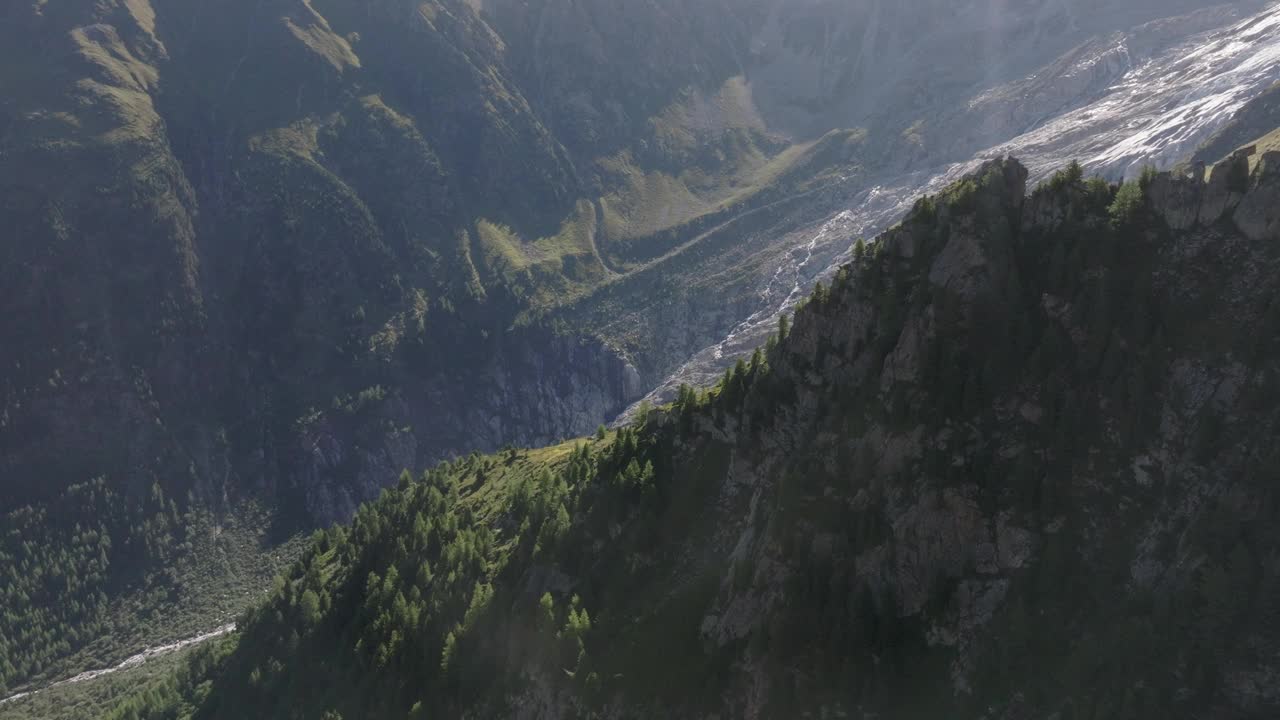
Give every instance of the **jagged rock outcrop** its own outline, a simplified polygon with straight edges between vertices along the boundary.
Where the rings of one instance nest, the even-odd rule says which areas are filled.
[[[1187,231],[1198,225],[1210,226],[1226,217],[1247,238],[1258,241],[1275,239],[1280,229],[1280,217],[1276,209],[1280,203],[1280,152],[1270,151],[1257,158],[1252,172],[1249,165],[1255,149],[1247,146],[1214,166],[1206,173],[1202,163],[1195,164],[1188,173],[1160,173],[1152,178],[1146,192],[1151,207],[1173,231]]]
[[[1213,166],[1209,172],[1203,192],[1198,219],[1202,225],[1212,225],[1238,205],[1248,187],[1249,168],[1247,152],[1242,151],[1233,154],[1230,158]]]
[[[1172,230],[1184,231],[1193,227],[1200,219],[1201,196],[1204,191],[1205,168],[1202,162],[1193,167],[1189,174],[1161,173],[1152,180],[1148,190],[1151,204],[1156,213],[1160,215]]]
[[[1255,169],[1250,179],[1249,187],[1234,212],[1232,218],[1235,225],[1245,236],[1258,241],[1275,241],[1280,238],[1280,152],[1271,151],[1264,154],[1259,158]]]
[[[901,265],[923,255],[929,260],[914,277],[936,301],[909,312],[893,341],[867,306],[878,294],[856,286],[819,313],[801,315],[786,345],[795,353],[775,358],[772,370],[793,382],[797,398],[781,418],[747,433],[733,466],[750,469],[751,511],[735,521],[734,565],[755,568],[748,586],[728,572],[703,627],[703,637],[728,650],[736,639],[765,633],[796,611],[797,583],[817,581],[855,597],[863,586],[877,609],[889,602],[898,617],[923,622],[924,643],[950,658],[946,685],[955,698],[989,698],[998,717],[1036,717],[1062,711],[1064,699],[1031,701],[1030,686],[1006,679],[995,696],[983,692],[983,667],[1010,632],[1049,633],[1054,622],[1096,642],[1098,615],[1066,576],[1115,565],[1122,574],[1107,593],[1152,593],[1192,625],[1211,622],[1189,609],[1209,592],[1205,574],[1224,560],[1217,550],[1186,538],[1211,524],[1230,537],[1258,529],[1261,516],[1241,505],[1242,497],[1273,504],[1274,492],[1255,480],[1269,473],[1264,429],[1278,420],[1274,403],[1248,401],[1244,387],[1275,389],[1276,366],[1251,349],[1250,334],[1271,332],[1280,276],[1258,219],[1238,216],[1242,206],[1262,208],[1273,183],[1257,168],[1245,189],[1227,189],[1240,158],[1222,164],[1216,182],[1159,175],[1149,186],[1145,202],[1168,226],[1146,237],[1136,229],[1111,242],[1132,243],[1152,264],[1083,268],[1085,275],[1143,284],[1153,280],[1155,297],[1166,298],[1156,347],[1141,351],[1129,325],[1113,323],[1110,353],[1139,353],[1126,362],[1151,368],[1143,390],[1120,401],[1090,381],[1091,353],[1102,321],[1087,289],[1032,309],[1067,344],[1010,358],[1013,379],[974,372],[973,362],[998,366],[1005,333],[1018,334],[1016,286],[1045,299],[1064,292],[1037,279],[1024,251],[1045,254],[1039,244],[1065,233],[1097,233],[1107,223],[1080,188],[1036,192],[1027,202],[991,175],[981,190],[1001,212],[964,213],[942,199],[937,222],[946,228],[941,243],[918,214],[880,240],[883,252]],[[1242,650],[1214,650],[1194,661],[1197,638],[1180,633],[1166,639],[1177,674],[1205,667],[1223,683],[1208,704],[1219,712],[1263,713],[1280,701],[1258,683],[1275,681],[1273,652],[1249,650],[1277,632],[1275,602],[1249,591],[1235,604]],[[782,691],[770,668],[769,651],[742,661],[741,712],[767,717],[759,699]],[[878,391],[866,399],[889,413],[855,431],[819,409],[869,384]],[[1263,545],[1249,544],[1251,581],[1240,587],[1276,587],[1277,536],[1269,531]],[[980,417],[929,415],[939,394],[951,394],[961,408],[977,392]],[[1220,291],[1190,280],[1205,263],[1231,281]],[[1060,425],[1077,402],[1095,430],[1070,430]],[[947,307],[964,298],[983,298],[981,313],[966,318]],[[787,487],[801,510],[757,503]],[[1062,583],[1063,598],[1035,600],[1034,583]],[[1223,325],[1224,341],[1206,341],[1195,317]],[[797,464],[826,479],[816,485],[785,479]],[[996,163],[978,173],[1018,177],[1017,163]],[[1036,363],[1075,370],[1034,380]],[[1027,480],[1039,501],[1022,505],[1016,487]],[[757,530],[778,527],[784,515],[795,529],[784,538]],[[832,502],[846,508],[843,523],[824,521]],[[864,360],[878,346],[890,348],[883,366]],[[724,498],[742,493],[741,477],[723,486]],[[1023,219],[1011,236],[1002,213]],[[1144,308],[1123,322],[1153,322]],[[1121,507],[1142,519],[1126,529]],[[867,514],[885,523],[877,536]],[[1183,687],[1180,698],[1208,697]],[[1032,605],[1040,608],[1034,622],[1024,615]],[[1025,674],[1002,664],[1006,678]],[[1112,697],[1134,695],[1136,682]],[[973,479],[938,485],[939,477]],[[851,477],[856,493],[839,483]],[[1096,700],[1104,691],[1083,690]]]
[[[919,474],[930,456],[943,449],[943,474],[965,474],[976,447],[985,447],[988,479],[1007,489],[1023,463],[1043,468],[1027,440],[1049,430],[1062,400],[1048,387],[1020,380],[1007,385],[1013,393],[991,398],[994,425],[927,421],[871,426],[841,442],[838,432],[811,435],[790,425],[824,404],[802,388],[832,394],[830,383],[855,387],[874,378],[880,401],[891,407],[924,393],[950,392],[927,369],[932,362],[966,362],[968,350],[939,344],[950,334],[933,304],[908,316],[882,368],[856,359],[874,346],[875,323],[858,304],[838,301],[827,322],[798,322],[788,342],[800,358],[827,357],[816,372],[806,363],[783,359],[773,368],[798,384],[797,413],[765,433],[768,450],[742,451],[756,459],[742,462],[761,483],[752,498],[771,496],[770,479],[786,476],[776,462],[796,463],[803,447],[822,447],[816,456],[851,458],[851,465],[827,464],[828,478],[847,473],[899,481],[874,483],[850,500],[855,519],[875,505],[870,499],[883,492],[884,520],[892,530],[881,544],[855,544],[850,554],[800,553],[788,562],[786,552],[750,528],[773,526],[776,510],[754,508],[733,553],[756,571],[750,590],[726,576],[718,602],[709,612],[703,636],[725,648],[794,610],[794,584],[811,561],[854,586],[865,583],[874,597],[890,597],[901,617],[927,617],[927,644],[953,652],[948,683],[958,698],[980,692],[981,656],[1027,602],[1025,577],[1057,572],[1066,537],[1080,538],[1086,563],[1111,562],[1126,557],[1137,585],[1161,594],[1194,594],[1201,562],[1215,562],[1187,546],[1159,561],[1151,551],[1186,527],[1205,522],[1213,499],[1267,491],[1233,478],[1233,471],[1262,436],[1235,437],[1226,467],[1210,468],[1188,454],[1186,443],[1210,414],[1234,425],[1246,421],[1241,386],[1260,381],[1259,368],[1242,366],[1225,347],[1194,371],[1179,360],[1167,366],[1168,389],[1158,392],[1169,404],[1147,426],[1153,438],[1132,449],[1108,430],[1087,453],[1120,454],[1119,478],[1129,478],[1121,491],[1099,461],[1056,460],[1076,469],[1059,477],[1074,507],[1060,505],[1048,512],[1004,506],[984,484],[936,487]],[[1275,267],[1266,248],[1241,244],[1262,239],[1258,233],[1220,234],[1220,226],[1196,226],[1204,181],[1161,175],[1150,183],[1147,199],[1176,235],[1157,243],[1191,242],[1200,250],[1167,268],[1159,284],[1184,302],[1221,303],[1183,286],[1194,262],[1229,260],[1234,281],[1226,292],[1232,310],[1201,310],[1246,332],[1268,321],[1249,308],[1277,293]],[[1036,243],[1041,233],[1088,228],[1085,193],[1069,188],[1058,194],[1038,192],[1026,204],[1018,239],[1010,246],[999,214],[980,214],[973,230],[964,217],[950,220],[946,241],[922,275],[936,291],[960,290],[960,297],[1007,298],[1011,267],[982,261],[991,252],[1017,257],[1017,243]],[[1218,666],[1226,701],[1253,713],[1280,700],[1257,689],[1270,656],[1245,654]],[[1070,354],[1086,352],[1097,330],[1067,298],[1058,314],[1042,311],[1063,324]],[[922,223],[909,221],[882,239],[884,253],[908,260],[920,254]],[[1116,505],[1111,492],[1121,492],[1149,518],[1133,535],[1111,524]],[[747,697],[779,691],[764,662],[748,661],[741,667],[753,677]],[[992,200],[1016,217],[1023,199],[985,183]],[[1015,717],[1052,711],[1050,705],[1035,710],[1005,694],[997,704]],[[832,528],[796,514],[796,537],[820,536]],[[813,487],[813,509],[844,494],[838,485]],[[1256,170],[1243,197],[1270,192],[1263,173]],[[1205,216],[1218,220],[1236,200],[1213,199]],[[1268,425],[1275,420],[1273,406],[1251,404]],[[1277,628],[1254,615],[1259,624],[1244,632],[1271,633]],[[1214,238],[1207,244],[1181,236],[1185,231]],[[1078,385],[1071,392],[1086,402],[1089,391]],[[1228,163],[1219,172],[1220,189],[1232,168]],[[1027,632],[1045,632],[1043,615]],[[973,351],[999,353],[997,342]],[[1228,225],[1241,223],[1238,206]],[[853,359],[835,348],[855,348]],[[768,715],[750,702],[743,709]],[[1017,176],[1017,166],[996,165]],[[988,334],[974,324],[966,333]],[[1160,500],[1152,492],[1183,499]],[[1124,550],[1111,543],[1124,536]],[[1168,501],[1178,510],[1158,510]],[[947,602],[936,605],[941,588]]]

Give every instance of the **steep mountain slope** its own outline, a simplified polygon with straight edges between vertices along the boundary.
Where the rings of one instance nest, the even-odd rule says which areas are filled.
[[[548,48],[505,9],[493,17],[462,1],[390,2],[122,0],[22,1],[0,7],[0,224],[0,300],[9,311],[0,322],[0,473],[4,478],[0,579],[13,609],[0,624],[0,688],[86,667],[71,656],[100,638],[105,616],[152,604],[135,598],[186,594],[161,571],[184,557],[196,537],[182,519],[211,512],[215,528],[235,526],[246,502],[278,509],[266,545],[297,527],[346,518],[401,468],[511,442],[534,445],[589,431],[643,394],[640,373],[598,330],[542,317],[547,309],[648,265],[751,209],[815,190],[848,155],[827,156],[812,141],[772,136],[755,114],[732,57],[748,33],[721,23],[724,8],[653,4],[590,20],[594,29],[555,51],[559,67],[540,67]],[[589,83],[601,113],[579,113],[581,53],[600,58],[607,39],[610,68]],[[663,48],[634,42],[635,23],[680,29]],[[733,236],[722,233],[721,245],[696,260],[703,269],[722,263]],[[99,517],[84,518],[85,497],[110,505]],[[133,637],[126,619],[111,634]]]
[[[12,611],[0,618],[0,686],[75,673],[82,648],[139,633],[129,616],[168,616],[171,599],[195,593],[167,570],[193,559],[206,516],[213,532],[240,527],[245,505],[266,504],[273,520],[236,550],[261,552],[301,526],[347,518],[401,469],[507,443],[537,445],[588,432],[727,333],[749,348],[742,324],[771,327],[770,312],[802,296],[811,279],[873,225],[844,213],[856,200],[895,218],[926,180],[939,181],[1018,124],[982,131],[989,107],[955,115],[978,92],[1005,86],[1100,32],[1166,18],[1138,34],[1156,51],[1254,12],[1260,4],[1243,0],[1189,14],[1200,2],[1020,0],[993,14],[987,4],[735,0],[616,2],[255,0],[20,0],[0,6],[0,227],[0,369],[0,474],[4,479],[0,581]],[[108,663],[139,648],[114,647],[95,660]],[[84,513],[85,498],[106,502],[110,512]],[[907,171],[901,191],[879,191]],[[1243,46],[1266,44],[1261,29]],[[106,636],[105,616],[122,618]]]
[[[573,210],[580,189],[570,159],[503,75],[502,42],[466,8],[424,3],[408,15],[391,2],[348,17],[308,1],[197,3],[175,0],[102,2],[7,2],[0,14],[0,239],[0,366],[0,473],[4,481],[0,570],[7,611],[0,626],[0,688],[61,669],[63,659],[96,641],[134,636],[138,598],[185,594],[164,572],[202,543],[182,518],[214,512],[214,530],[236,526],[245,501],[281,508],[263,541],[274,545],[290,526],[343,517],[404,465],[509,440],[544,442],[592,427],[638,392],[626,361],[588,337],[562,336],[536,324],[511,329],[534,288],[553,293],[604,272],[581,241],[520,250],[539,261],[503,277],[477,235],[477,219],[539,229]]]
[[[1280,502],[1274,434],[1280,421],[1280,367],[1274,345],[1280,318],[1280,154],[1269,153],[1237,184],[1249,158],[1236,155],[1202,178],[1157,174],[1116,187],[1069,168],[1026,196],[1027,170],[1015,161],[995,161],[916,207],[903,223],[856,253],[829,289],[821,286],[769,346],[707,393],[684,388],[677,402],[618,432],[572,445],[461,461],[400,482],[351,525],[325,533],[267,603],[247,616],[244,635],[204,654],[183,674],[122,706],[115,717],[241,717],[248,707],[264,717],[650,717],[957,717],[990,718],[1268,717],[1280,709],[1275,649],[1280,626]]]
[[[760,307],[757,296],[795,248],[782,238],[846,206],[922,138],[933,160],[967,156],[1000,131],[968,139],[968,148],[937,146],[934,138],[963,138],[998,114],[984,104],[957,120],[917,125],[916,140],[904,141],[901,129],[1020,74],[1100,31],[1187,12],[1198,4],[1019,2],[995,16],[941,2],[914,5],[768,2],[640,3],[623,12],[603,4],[432,3],[236,2],[217,9],[184,0],[15,4],[5,9],[4,171],[7,225],[19,239],[5,245],[8,360],[4,462],[18,503],[56,495],[65,484],[51,479],[127,475],[138,489],[160,481],[218,496],[223,477],[313,492],[317,473],[330,479],[306,504],[320,517],[341,517],[373,488],[359,473],[506,442],[542,442],[587,429]],[[346,421],[328,408],[377,387],[387,394],[375,412],[411,433],[388,435],[364,420]],[[537,331],[507,333],[516,315],[570,301],[554,322],[586,337],[565,343]],[[1174,38],[1257,5],[1238,1],[1161,31]],[[530,384],[529,367],[573,368],[526,394],[486,389]],[[955,54],[951,76],[935,76],[939,52]],[[343,460],[310,458],[316,445],[335,445]],[[721,312],[700,316],[715,295],[730,299]],[[836,252],[823,246],[811,263],[822,268]],[[548,416],[538,406],[552,395],[562,409]]]
[[[483,334],[507,326],[520,305],[510,284],[479,277],[465,223],[482,213],[494,222],[537,226],[572,210],[577,192],[570,161],[501,75],[501,42],[473,16],[440,11],[407,24],[388,5],[384,14],[364,13],[340,34],[309,3],[235,3],[214,9],[203,3],[35,4],[9,11],[6,69],[12,67],[4,177],[13,241],[5,244],[8,306],[16,308],[4,329],[10,352],[6,474],[19,479],[12,500],[41,495],[24,477],[143,470],[170,477],[191,469],[202,486],[225,474],[290,478],[297,470],[270,466],[295,454],[291,426],[312,407],[327,413],[334,399],[377,386],[414,367],[428,381],[457,368],[503,372],[483,362],[494,353]],[[452,63],[452,71],[407,77],[394,68]],[[349,44],[356,36],[369,38],[369,57],[362,59]],[[431,348],[451,339],[457,352],[445,358]],[[246,467],[242,462],[255,451],[275,457]],[[48,467],[56,454],[83,467]],[[534,332],[510,342],[548,343]],[[588,250],[568,248],[563,254],[589,260]],[[111,446],[136,454],[117,459]],[[244,436],[282,436],[264,443]],[[383,441],[368,450],[392,452]],[[458,447],[442,440],[433,451]],[[596,361],[608,376],[608,357]],[[413,32],[407,41],[386,35]]]
[[[158,480],[181,498],[193,487],[206,500],[256,487],[297,500],[316,518],[338,519],[377,490],[368,473],[509,442],[538,443],[591,429],[640,393],[635,371],[590,328],[548,327],[529,317],[655,257],[750,208],[800,191],[834,159],[814,158],[807,143],[769,136],[725,60],[746,33],[707,27],[722,12],[708,3],[666,49],[612,43],[634,24],[616,15],[600,18],[610,61],[626,83],[601,72],[593,102],[620,102],[617,115],[583,115],[557,88],[576,83],[576,47],[599,56],[586,37],[561,49],[563,78],[529,61],[548,54],[519,32],[523,20],[498,13],[510,43],[467,3],[252,2],[241,0],[217,7],[181,0],[43,3],[8,3],[0,17],[5,69],[0,114],[0,169],[7,234],[3,244],[5,385],[0,443],[8,486],[4,509],[55,498],[67,485],[103,475],[137,495]],[[651,27],[663,26],[679,8],[654,4],[631,13]],[[707,60],[670,54],[674,47],[706,48]]]

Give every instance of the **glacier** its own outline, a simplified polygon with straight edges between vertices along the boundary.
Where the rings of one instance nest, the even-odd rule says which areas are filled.
[[[680,385],[712,385],[729,365],[761,346],[777,326],[780,315],[791,313],[816,282],[827,281],[848,258],[855,238],[871,238],[900,220],[921,195],[934,194],[993,157],[1015,156],[1029,168],[1033,184],[1075,159],[1087,172],[1115,180],[1133,177],[1146,165],[1166,170],[1184,161],[1252,99],[1280,80],[1280,3],[1271,3],[1255,13],[1238,5],[1216,6],[1091,38],[1025,77],[976,91],[969,101],[938,121],[963,157],[930,162],[850,187],[848,196],[832,214],[778,240],[785,249],[780,265],[760,289],[758,307],[722,339],[694,354],[642,400],[657,405],[672,399]],[[638,402],[617,419],[622,423],[632,418]]]

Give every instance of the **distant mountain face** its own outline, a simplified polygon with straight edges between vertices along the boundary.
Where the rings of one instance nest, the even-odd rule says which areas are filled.
[[[1196,152],[1192,159],[1198,162],[1215,163],[1239,149],[1253,145],[1257,156],[1271,150],[1280,149],[1280,136],[1276,135],[1280,128],[1280,81],[1278,83],[1252,99],[1239,113]]]
[[[345,519],[402,469],[505,444],[537,445],[584,433],[611,419],[702,351],[722,367],[721,338],[752,344],[742,326],[802,297],[814,276],[847,253],[854,237],[878,226],[846,214],[856,207],[881,208],[878,222],[896,217],[930,178],[941,184],[978,153],[1043,119],[997,113],[1033,89],[1049,110],[1059,93],[1079,101],[1112,75],[1077,80],[1071,63],[1039,89],[1018,85],[1029,72],[1087,52],[1097,34],[1153,22],[1132,36],[1157,48],[1245,17],[1262,4],[1036,0],[988,3],[737,0],[610,2],[464,0],[15,0],[0,7],[0,302],[0,513],[31,505],[56,517],[71,487],[98,480],[141,506],[159,486],[167,497],[223,507],[243,497],[265,498],[301,524]],[[26,550],[16,536],[0,553],[3,567],[21,573]]]
[[[309,3],[12,3],[5,9],[3,182],[8,235],[3,247],[7,320],[5,463],[18,502],[41,494],[37,486],[105,474],[209,487],[230,474],[253,486],[297,474],[308,444],[327,449],[320,465],[342,465],[365,422],[344,420],[338,407],[361,394],[411,404],[426,455],[467,449],[466,439],[425,433],[433,415],[461,416],[465,404],[483,408],[484,400],[456,396],[451,384],[483,389],[506,374],[500,339],[525,303],[511,281],[495,277],[493,251],[477,239],[476,220],[520,228],[556,227],[583,192],[571,158],[535,115],[509,75],[503,41],[464,5]],[[627,397],[625,363],[594,347],[573,379],[598,396],[573,408],[602,415]],[[397,441],[373,427],[367,456],[338,475],[385,455],[389,468],[416,460],[415,441]],[[504,342],[530,345],[552,365],[570,367],[578,342],[561,343],[532,331]],[[578,247],[550,259],[575,264],[544,283],[586,281],[601,272]],[[511,429],[497,427],[478,444],[570,432],[555,419]],[[349,512],[352,500],[315,510],[321,516]],[[421,378],[414,398],[398,397],[411,376]],[[377,413],[411,424],[395,407]]]
[[[4,9],[0,165],[9,241],[4,244],[7,368],[3,445],[17,503],[56,491],[61,479],[107,474],[213,487],[215,477],[240,477],[238,484],[305,484],[316,472],[337,477],[509,441],[532,442],[582,432],[617,411],[677,358],[738,321],[778,252],[767,240],[823,213],[904,149],[902,129],[984,85],[1007,80],[1097,31],[1181,12],[1197,4],[1020,2],[993,12],[986,4],[721,1],[684,3],[349,2],[286,0],[209,4],[178,0],[13,2]],[[651,358],[642,350],[662,316],[627,278],[641,272],[679,288],[685,315],[703,310],[687,279],[745,262],[749,270],[711,283],[735,300],[710,322],[689,321],[688,339]],[[361,394],[383,397],[375,414],[411,431],[397,438],[333,411]],[[510,333],[512,322],[569,302],[567,345],[535,330]],[[341,514],[369,492],[369,482],[338,481],[340,498],[311,499],[319,515]],[[868,128],[838,142],[810,143],[833,128]],[[524,398],[494,387],[530,385],[545,385]],[[554,396],[563,408],[548,418],[540,398]],[[693,240],[706,250],[669,255]],[[620,328],[610,315],[641,312]],[[762,205],[775,209],[723,226]]]
[[[695,138],[700,122],[671,109],[694,87],[713,95],[737,69],[724,62],[743,40],[727,33],[721,50],[691,37],[707,27],[687,27],[670,15],[681,7],[637,6],[627,18],[608,14],[567,47],[546,48],[522,30],[525,19],[501,12],[510,42],[466,2],[235,2],[219,4],[160,1],[9,3],[0,18],[5,68],[0,115],[0,181],[3,185],[5,304],[13,309],[0,328],[6,352],[3,440],[9,506],[53,495],[64,482],[107,473],[145,489],[154,477],[217,497],[224,477],[235,485],[307,485],[316,473],[337,477],[336,497],[307,500],[320,517],[341,517],[375,488],[350,481],[368,465],[379,478],[390,467],[510,441],[535,442],[587,431],[635,398],[640,388],[629,363],[585,332],[511,329],[515,321],[604,281],[625,261],[596,234],[604,213],[642,237],[686,222],[749,187],[749,179],[787,144],[767,137],[753,118],[713,121]],[[688,208],[649,210],[666,182]],[[373,420],[338,410],[377,396]],[[577,78],[563,68],[594,68],[595,81],[569,93]],[[589,202],[607,188],[621,188],[616,206]],[[672,37],[668,48],[650,47],[636,37]],[[611,72],[593,62],[607,42]],[[548,69],[529,61],[549,56],[566,64]],[[704,148],[700,143],[723,132],[725,146]],[[671,54],[676,47],[707,48],[703,54]],[[582,91],[599,110],[582,112]],[[657,32],[666,25],[682,28],[683,36]],[[743,177],[736,190],[719,176]],[[698,177],[670,179],[693,166]],[[381,422],[412,430],[388,433]]]
[[[1280,152],[1234,155],[1202,177],[1162,172],[1117,187],[1067,168],[1027,194],[1027,169],[1013,160],[994,161],[915,207],[903,223],[858,250],[830,287],[820,287],[766,347],[708,391],[682,388],[677,402],[624,429],[569,445],[466,459],[402,481],[349,526],[325,533],[267,603],[249,615],[245,634],[203,654],[173,683],[142,690],[117,717],[158,718],[186,706],[199,718],[268,717],[916,717],[997,718],[1268,717],[1280,710],[1275,644],[1280,632],[1280,460],[1271,440],[1280,420],[1280,369],[1275,348],[1280,314]]]
[[[851,238],[872,236],[898,220],[922,194],[936,193],[991,158],[1013,155],[1025,162],[1036,182],[1074,159],[1107,178],[1136,177],[1147,164],[1166,170],[1184,161],[1219,132],[1225,140],[1207,144],[1211,164],[1258,134],[1256,127],[1267,127],[1266,92],[1280,77],[1280,9],[1275,4],[1235,3],[1199,7],[1171,5],[1159,16],[1142,4],[1083,6],[1067,4],[1012,10],[1000,18],[1021,30],[1001,41],[976,34],[959,43],[941,27],[923,57],[952,57],[966,80],[911,96],[912,81],[888,71],[882,73],[883,111],[859,119],[872,127],[861,174],[842,186],[824,214],[778,236],[774,243],[791,249],[754,282],[760,293],[745,319],[706,344],[674,359],[666,378],[651,394],[651,401],[672,399],[680,383],[701,384],[712,381],[734,360],[764,341],[779,313],[789,311],[816,279],[829,279],[849,256]],[[966,26],[958,20],[951,25],[961,34]],[[899,58],[895,62],[907,67],[911,58]]]

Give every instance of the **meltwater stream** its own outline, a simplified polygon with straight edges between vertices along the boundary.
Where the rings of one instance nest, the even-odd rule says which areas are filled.
[[[74,676],[45,686],[22,692],[0,699],[0,705],[18,701],[61,686],[85,682],[139,666],[163,656],[194,646],[235,631],[236,623],[228,623],[203,633],[171,643],[147,648],[138,653],[127,658],[114,666],[82,672]]]

